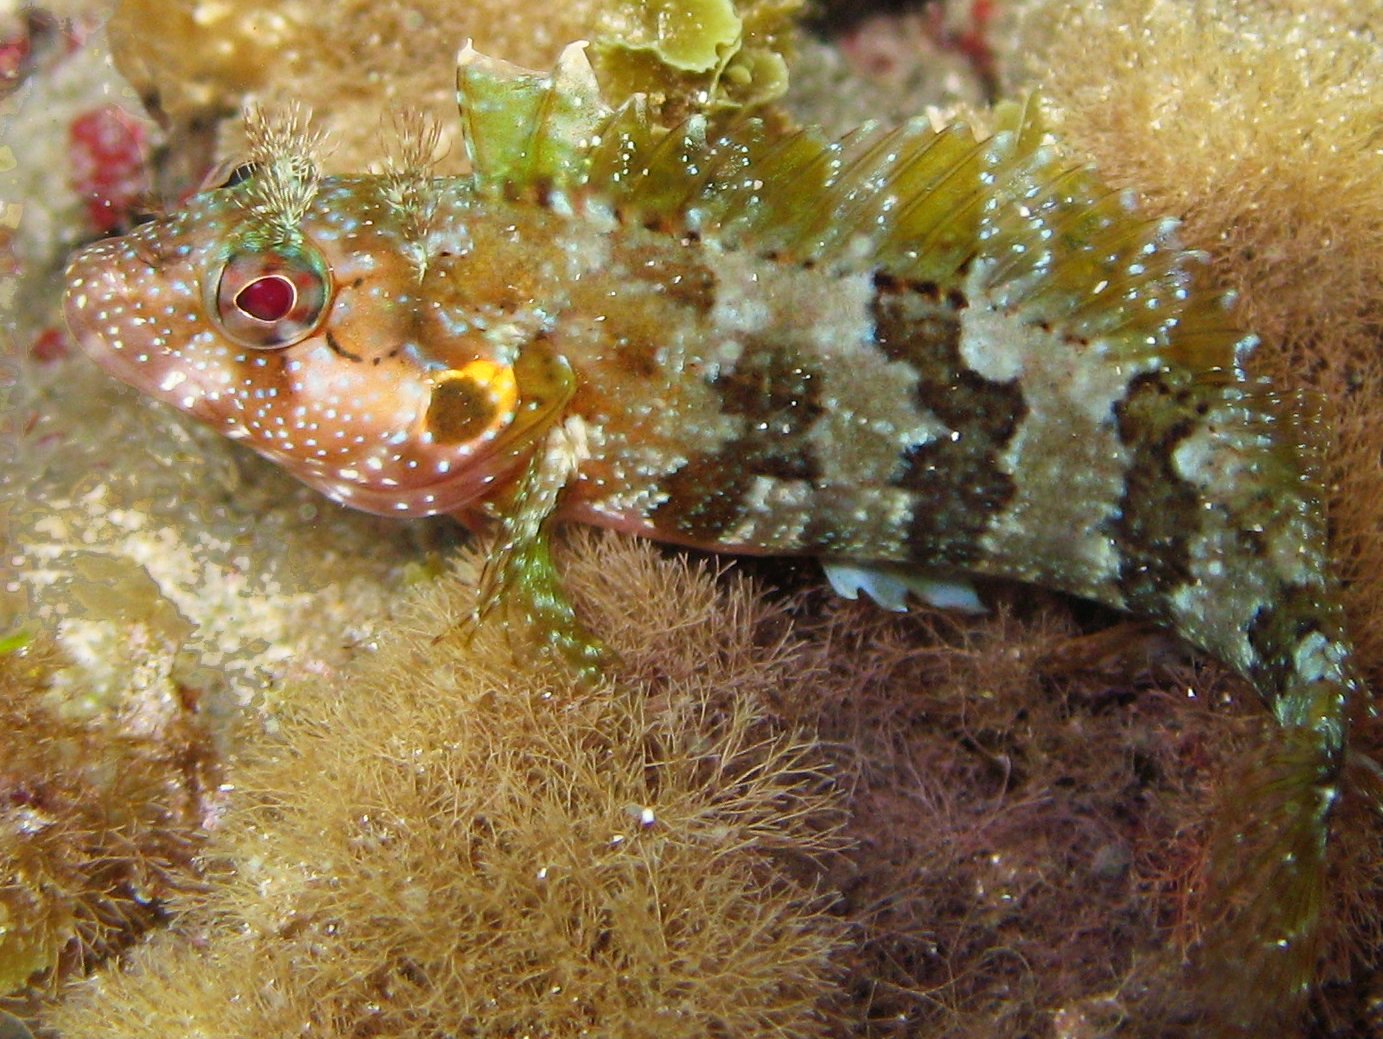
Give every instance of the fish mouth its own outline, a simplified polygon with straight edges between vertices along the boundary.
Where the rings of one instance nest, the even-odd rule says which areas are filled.
[[[66,324],[85,354],[108,374],[132,388],[199,417],[205,391],[196,373],[165,348],[151,344],[148,322],[127,271],[121,266],[129,261],[116,239],[92,244],[76,254],[67,266],[63,307]]]

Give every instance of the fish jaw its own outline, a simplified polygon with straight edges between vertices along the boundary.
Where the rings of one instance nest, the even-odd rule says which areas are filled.
[[[236,438],[234,422],[216,423],[217,414],[212,402],[233,383],[234,373],[228,357],[218,360],[211,343],[199,327],[196,309],[186,285],[151,283],[147,290],[129,273],[140,262],[136,245],[129,239],[104,239],[87,247],[74,256],[67,267],[64,309],[67,324],[86,354],[110,375],[148,395],[172,405],[202,421],[219,425],[221,432]],[[152,311],[157,306],[164,311],[162,321],[156,326]],[[160,307],[160,298],[166,294],[167,302]]]
[[[517,399],[518,390],[506,366],[487,360],[488,343],[452,338],[440,349],[436,326],[418,314],[406,289],[416,277],[398,250],[380,242],[348,240],[325,221],[309,226],[300,247],[320,259],[326,285],[322,314],[310,333],[277,349],[254,348],[237,341],[213,312],[223,272],[237,254],[234,206],[212,195],[198,198],[184,213],[140,227],[125,237],[98,241],[77,254],[68,266],[65,310],[68,323],[86,353],[114,377],[245,444],[337,502],[382,515],[419,516],[465,510],[504,490],[523,466],[552,410],[546,398],[494,403],[491,421],[468,423],[457,418],[457,408],[491,405],[494,385]]]

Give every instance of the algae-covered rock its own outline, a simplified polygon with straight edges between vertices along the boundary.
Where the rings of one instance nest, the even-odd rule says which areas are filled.
[[[781,97],[788,85],[788,60],[791,54],[790,19],[802,6],[797,0],[771,0],[755,3],[732,3],[728,0],[693,0],[689,3],[661,0],[653,4],[612,4],[601,13],[601,31],[596,35],[594,64],[609,97],[619,99],[637,92],[645,93],[667,123],[691,111],[761,105]]]
[[[326,163],[330,171],[357,172],[381,157],[380,118],[399,111],[425,112],[444,128],[443,151],[455,122],[454,75],[456,54],[469,39],[481,52],[530,68],[548,69],[565,44],[587,39],[604,97],[616,104],[635,91],[648,94],[654,109],[673,119],[692,109],[759,105],[777,98],[786,87],[786,61],[801,0],[696,0],[692,3],[633,0],[549,0],[521,5],[493,0],[341,0],[327,7],[304,0],[175,0],[123,0],[110,24],[110,35],[117,65],[153,109],[167,121],[176,147],[186,147],[251,100],[271,107],[297,101],[313,109],[335,143]],[[443,170],[460,169],[460,149],[452,148]]]
[[[148,711],[137,722],[130,717],[90,717],[73,707],[71,690],[58,687],[53,679],[67,666],[47,637],[33,637],[0,653],[0,996],[17,993],[33,982],[53,989],[71,973],[92,968],[159,920],[169,895],[195,880],[194,858],[216,771],[208,736],[185,704],[156,716]]]
[[[851,864],[813,873],[853,930],[847,943],[814,916],[793,939],[830,957],[815,960],[788,994],[838,1011],[836,1035],[1199,1035],[1184,1013],[1180,956],[1196,942],[1197,875],[1215,782],[1250,741],[1261,712],[1214,666],[1057,598],[986,592],[991,618],[885,617],[804,596],[791,602],[814,648],[773,669],[755,730],[821,735],[809,758],[833,752],[846,761]],[[16,362],[26,338],[4,343],[14,393],[13,457],[0,486],[27,605],[67,638],[65,664],[29,689],[72,690],[82,718],[34,728],[9,721],[19,775],[69,781],[68,746],[102,763],[150,748],[95,724],[92,714],[132,703],[172,708],[171,691],[200,689],[222,709],[267,704],[270,741],[224,839],[232,875],[166,934],[96,981],[61,1022],[80,1030],[180,1037],[219,1025],[296,1031],[303,1007],[373,947],[394,967],[408,941],[433,952],[450,893],[403,881],[395,849],[436,846],[434,836],[339,812],[325,847],[310,825],[324,789],[284,747],[360,753],[336,766],[346,791],[388,789],[395,798],[430,789],[429,766],[457,749],[430,742],[422,771],[388,719],[354,748],[352,681],[376,689],[374,664],[338,674],[381,631],[413,694],[430,646],[405,660],[398,640],[441,635],[444,621],[392,612],[399,584],[433,584],[425,538],[325,505],[234,449],[133,401],[78,359],[42,366]],[[1379,219],[1376,74],[1377,2],[1144,3],[972,5],[1032,16],[1001,51],[1001,71],[1014,91],[1031,60],[1073,146],[1163,212],[1190,217],[1183,233],[1214,256],[1270,337],[1253,360],[1343,400],[1333,512],[1362,657],[1377,683],[1383,638],[1380,545]],[[725,26],[670,54],[603,42],[582,16],[617,4],[127,3],[116,22],[133,76],[172,121],[172,156],[246,96],[308,99],[337,136],[336,169],[358,169],[378,154],[377,110],[422,107],[454,127],[454,54],[468,34],[480,49],[531,68],[548,68],[564,44],[587,37],[593,66],[677,98],[771,81],[781,59],[774,4],[737,7],[746,42],[720,65]],[[670,715],[663,679],[726,652],[694,619],[699,608],[665,566],[652,582],[611,575],[638,624],[597,617],[624,654],[623,680],[645,712],[637,732],[666,734],[669,719],[715,750],[715,718]],[[1324,969],[1337,983],[1317,1005],[1319,1034],[1377,1020],[1378,978],[1366,965],[1379,943],[1377,818],[1348,791],[1340,824],[1338,939]],[[916,19],[823,44],[813,54],[850,54],[843,80],[883,51],[892,63],[870,93],[825,79],[802,105],[803,115],[848,128],[867,115],[906,116],[952,98]],[[36,233],[61,186],[63,87],[34,101],[15,145],[31,262],[51,275],[19,300],[26,324],[52,323],[58,235]],[[92,848],[73,838],[38,855],[58,879],[44,903],[27,882],[14,887],[11,978],[87,946],[70,938],[88,874],[69,856]],[[409,965],[388,975],[358,976],[320,1002],[371,1035],[417,1034],[431,977]],[[591,741],[534,776],[563,777],[594,748],[635,751],[592,730],[594,704],[581,701],[576,733]],[[463,682],[443,668],[420,705],[453,734]],[[132,611],[81,611],[104,572],[116,580]],[[774,661],[788,623],[780,616],[755,627],[754,655]],[[449,833],[465,851],[514,853],[480,825]],[[657,935],[627,898],[602,903],[605,915]],[[632,798],[606,815],[642,839],[643,803]],[[352,898],[344,931],[325,907],[340,873]],[[69,800],[91,805],[108,776],[91,766]],[[731,871],[721,888],[750,908],[761,891]],[[254,925],[238,938],[209,911],[230,905]],[[801,916],[738,917],[742,937]],[[1355,744],[1377,760],[1377,727],[1363,718]],[[513,725],[524,748],[561,736],[555,732]],[[656,603],[677,610],[665,629],[639,619]],[[502,690],[516,666],[507,656],[483,682]],[[157,649],[158,669],[127,670],[140,648]],[[151,788],[115,790],[132,814]],[[772,881],[781,862],[740,849]],[[553,688],[545,679],[527,687],[535,713]],[[575,566],[577,589],[599,585],[600,574]],[[475,19],[452,36],[440,13]],[[781,996],[766,968],[762,1004]],[[717,601],[727,615],[750,607],[735,597]],[[89,552],[125,557],[86,567]]]
[[[809,730],[772,721],[770,699],[821,673],[808,647],[776,635],[780,612],[757,602],[743,581],[719,588],[708,570],[658,559],[647,545],[582,537],[576,564],[591,595],[588,606],[625,660],[608,685],[583,689],[491,623],[470,634],[462,624],[473,608],[476,560],[416,591],[374,653],[337,678],[296,683],[276,714],[275,729],[235,770],[236,794],[208,851],[225,866],[185,908],[179,927],[77,993],[50,1018],[68,1039],[116,1034],[132,1039],[201,1035],[494,1035],[703,1037],[709,1035],[806,1037],[830,1035],[841,992],[830,982],[849,937],[821,890],[825,864],[839,855],[842,790]]]

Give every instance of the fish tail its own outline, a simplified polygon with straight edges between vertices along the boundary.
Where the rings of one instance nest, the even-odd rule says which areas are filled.
[[[1338,587],[1331,575],[1321,460],[1325,426],[1315,394],[1282,394],[1254,382],[1171,379],[1161,375],[1143,380],[1120,406],[1120,420],[1133,456],[1132,473],[1116,526],[1125,560],[1120,587],[1130,605],[1167,622],[1250,680],[1278,723],[1271,736],[1226,785],[1210,846],[1197,997],[1211,1035],[1294,1034],[1317,976],[1331,909],[1327,896],[1331,827],[1343,793],[1351,711],[1370,705],[1368,688],[1358,673]]]
[[[1344,788],[1349,703],[1365,689],[1352,668],[1350,648],[1343,638],[1322,639],[1320,654],[1304,653],[1282,682],[1273,706],[1281,726],[1228,785],[1211,841],[1205,903],[1212,908],[1206,920],[1198,974],[1198,1000],[1214,1035],[1258,1036],[1298,1026],[1318,974],[1330,912],[1327,896],[1331,828]]]

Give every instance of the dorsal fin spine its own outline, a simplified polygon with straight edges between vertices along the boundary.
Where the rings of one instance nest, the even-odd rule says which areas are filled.
[[[526,165],[523,171],[523,180],[528,181],[534,177],[536,171],[541,170],[550,158],[551,140],[550,134],[546,132],[551,123],[557,102],[557,94],[554,84],[555,72],[542,80],[535,108],[531,128],[523,149]]]
[[[939,130],[913,122],[920,144],[908,159],[895,169],[885,188],[891,198],[892,209],[887,226],[881,229],[877,252],[882,265],[902,270],[915,268],[919,261],[916,245],[919,233],[928,230],[929,224],[917,225],[914,220],[920,213],[927,197],[958,166],[972,157],[977,144],[967,127],[954,124]],[[946,163],[948,154],[952,157],[951,164]]]
[[[700,168],[688,180],[682,205],[691,219],[695,230],[707,232],[718,229],[718,217],[725,207],[725,196],[734,196],[743,184],[741,177],[753,164],[752,141],[742,141],[732,134],[722,134],[708,140]]]
[[[1018,280],[1026,273],[1050,259],[1055,245],[1070,242],[1069,232],[1075,223],[1088,221],[1091,214],[1077,211],[1074,206],[1075,198],[1071,194],[1062,195],[1084,171],[1084,167],[1074,166],[1057,175],[1040,188],[1021,200],[1021,206],[1031,214],[1024,218],[1031,221],[1042,251],[1031,249],[1021,253],[1012,253],[997,262],[992,268],[989,276],[992,283],[997,284]],[[1056,210],[1060,213],[1057,221],[1046,223],[1045,229],[1041,227],[1044,213]],[[1080,248],[1089,250],[1091,241],[1087,235]]]
[[[1012,136],[1006,133],[1003,138],[975,143],[927,193],[906,206],[898,219],[903,225],[925,205],[936,212],[924,234],[911,235],[910,247],[915,251],[922,276],[938,282],[951,277],[972,256],[986,246],[984,211],[997,203],[994,192],[998,187],[993,171],[1004,159]]]
[[[818,206],[826,201],[825,194],[828,186],[838,174],[842,163],[843,141],[834,141],[828,143],[795,170],[793,188],[796,195],[810,197]],[[786,259],[798,261],[816,258],[802,253],[803,244],[818,213],[816,206],[794,205],[788,210],[777,215],[776,226],[762,226],[762,232],[772,243],[772,248]]]
[[[758,146],[764,149],[754,157],[753,166],[756,183],[750,202],[737,211],[729,207],[729,198],[720,207],[719,219],[721,231],[728,241],[737,242],[744,237],[754,237],[761,248],[774,249],[780,246],[781,228],[775,226],[775,214],[773,208],[765,203],[765,199],[786,185],[798,184],[805,169],[809,168],[819,145],[819,139],[808,130],[797,130],[776,141],[765,141],[761,133]]]
[[[906,145],[918,138],[918,127],[910,122],[900,126],[882,137],[873,150],[877,153],[887,152],[881,167],[869,172],[852,196],[837,212],[836,218],[839,225],[855,234],[864,233],[874,242],[877,253],[879,242],[888,235],[893,210],[900,204],[901,199],[894,187],[901,168],[907,165],[913,157]]]
[[[851,217],[853,209],[870,203],[871,199],[861,183],[877,175],[880,155],[890,142],[895,141],[902,127],[887,131],[880,130],[877,124],[866,123],[839,141],[838,167],[823,185],[823,204],[807,210],[809,219],[802,225],[792,250],[802,258],[823,259],[828,257],[836,243],[857,233],[859,226]]]
[[[598,128],[608,122],[612,113],[599,96],[599,87],[584,52],[586,44],[580,40],[565,47],[551,73],[544,75],[477,53],[468,40],[457,58],[457,93],[464,146],[471,165],[471,180],[477,190],[486,193],[501,191],[517,194],[539,187],[564,191],[585,184],[592,140]]]
[[[836,232],[826,245],[825,251],[846,246],[856,248],[861,234],[872,243],[874,253],[882,259],[893,236],[895,224],[904,217],[909,202],[923,192],[900,187],[909,176],[921,170],[923,159],[941,145],[944,136],[914,121],[881,134],[852,166],[847,183],[843,177],[841,202],[832,212]]]
[[[1069,237],[1078,225],[1085,223],[1084,214],[1075,212],[1059,216],[1060,225],[1051,225],[1053,239],[1061,239],[1067,246],[1060,259],[1067,269],[1065,278],[1046,277],[1023,287],[1021,295],[1012,301],[1036,310],[1061,311],[1064,320],[1110,324],[1119,316],[1111,307],[1122,291],[1132,291],[1136,282],[1146,276],[1133,269],[1127,257],[1145,248],[1156,222],[1136,219],[1120,222],[1115,216],[1100,220],[1076,246]],[[1101,286],[1099,293],[1090,291],[1094,286]]]
[[[1133,242],[1153,242],[1163,223],[1159,220],[1132,219],[1126,228],[1115,230],[1117,225],[1111,221],[1102,230],[1110,233],[1100,244],[1100,252],[1091,256],[1092,265],[1100,269],[1091,272],[1094,277],[1086,279],[1085,285],[1099,286],[1099,292],[1087,290],[1071,296],[1066,319],[1082,326],[1089,335],[1103,326],[1115,328],[1114,321],[1122,322],[1122,308],[1112,309],[1111,302],[1132,291],[1145,275],[1132,269],[1129,263],[1120,261],[1126,246]],[[1054,283],[1050,289],[1039,289],[1032,299],[1034,303],[1058,292]]]
[[[592,145],[583,170],[583,183],[605,187],[622,186],[627,182],[637,162],[641,143],[652,135],[643,95],[635,95],[614,110],[592,137]]]
[[[688,166],[687,155],[704,153],[706,140],[707,122],[705,116],[697,114],[689,118],[666,134],[655,146],[644,162],[641,174],[646,186],[640,194],[641,206],[646,212],[671,215],[682,211],[689,193],[684,177],[695,176],[694,168]],[[676,170],[676,176],[659,178],[658,174]]]
[[[938,134],[928,152],[935,151],[943,164],[950,157],[949,165],[941,165],[925,185],[920,185],[911,199],[904,203],[896,215],[890,240],[904,240],[915,247],[936,224],[935,218],[920,226],[913,224],[913,219],[927,209],[936,207],[939,195],[950,185],[955,185],[963,173],[975,163],[977,157],[988,148],[988,142],[976,142],[965,127],[958,124]]]
[[[755,209],[764,187],[761,175],[761,155],[765,146],[763,124],[757,120],[747,120],[737,128],[737,133],[728,133],[717,140],[717,147],[721,153],[718,159],[718,176],[699,193],[696,203],[704,230],[715,230],[723,240],[733,235],[732,222],[747,210]]]

